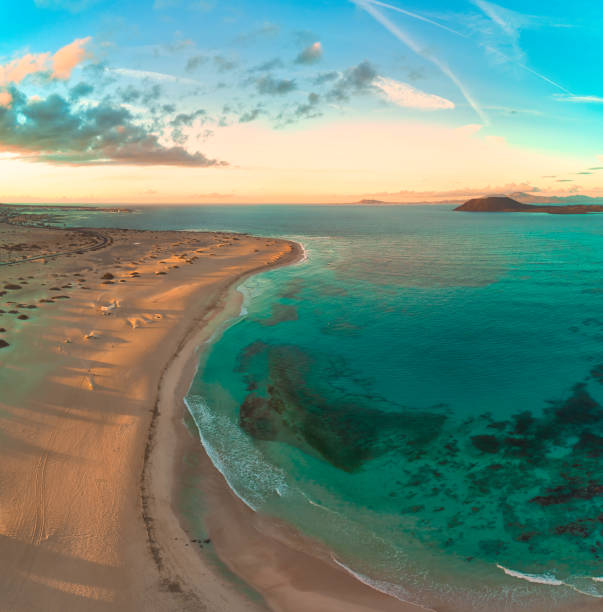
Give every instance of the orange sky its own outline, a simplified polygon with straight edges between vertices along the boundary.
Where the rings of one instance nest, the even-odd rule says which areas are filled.
[[[415,201],[457,198],[483,192],[531,191],[537,180],[543,193],[598,192],[595,176],[584,176],[568,190],[552,179],[542,178],[553,169],[556,175],[572,173],[598,160],[576,159],[512,147],[502,138],[483,134],[478,124],[454,128],[429,123],[378,121],[343,121],[315,126],[311,129],[275,131],[259,124],[238,124],[224,128],[210,141],[203,144],[205,154],[218,159],[229,158],[229,165],[224,167],[195,168],[111,165],[65,166],[14,159],[11,154],[0,155],[3,200],[8,202],[209,203],[348,202],[370,197],[391,201]],[[194,125],[189,129],[194,137]]]

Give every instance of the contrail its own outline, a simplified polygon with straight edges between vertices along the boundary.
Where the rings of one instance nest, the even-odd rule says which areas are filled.
[[[399,7],[377,0],[351,0],[356,4],[364,4],[365,2],[388,9],[429,24],[465,39],[473,40],[474,39],[470,36],[436,21]],[[500,51],[488,45],[484,45],[477,43],[485,49],[496,54],[505,60],[515,65],[536,77],[552,85],[567,94],[574,95],[570,90],[546,76],[530,68],[526,65],[513,59]],[[492,15],[488,14],[481,5],[481,3],[477,3],[481,10],[485,12],[490,19],[493,19]],[[366,11],[366,6],[362,6]],[[494,20],[499,25],[498,21]]]
[[[428,18],[421,15],[393,5],[377,0],[367,0],[372,4],[395,11],[424,22],[447,31],[464,38],[470,38],[469,36],[458,31],[434,20]]]
[[[447,65],[431,54],[426,52],[407,34],[401,30],[386,17],[376,9],[372,0],[350,0],[355,4],[367,12],[393,34],[399,40],[417,54],[435,64],[458,88],[466,100],[480,118],[485,125],[489,125],[489,119],[462,83]]]
[[[487,50],[497,54],[506,60],[514,64],[520,68],[535,76],[544,81],[552,85],[565,93],[570,95],[574,95],[572,92],[560,84],[556,82],[544,75],[530,68],[526,65],[519,62],[517,62],[505,54],[494,48],[488,45],[482,45]]]

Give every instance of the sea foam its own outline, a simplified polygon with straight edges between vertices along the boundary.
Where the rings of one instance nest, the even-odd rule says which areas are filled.
[[[288,487],[284,471],[268,463],[242,430],[225,416],[214,412],[204,399],[196,395],[190,395],[184,400],[194,420],[203,446],[214,466],[224,477],[231,490],[255,513],[269,496],[276,494],[280,497],[286,494]]]

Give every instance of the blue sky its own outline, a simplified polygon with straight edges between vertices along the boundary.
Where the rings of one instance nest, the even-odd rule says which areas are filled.
[[[406,2],[370,0],[296,1],[144,0],[25,0],[5,3],[10,17],[0,22],[0,156],[0,168],[17,168],[19,181],[30,173],[52,197],[70,199],[103,198],[103,192],[86,197],[85,181],[106,178],[106,200],[267,200],[334,201],[379,193],[388,199],[408,193],[426,194],[517,187],[529,191],[601,194],[600,173],[591,169],[603,164],[602,126],[603,88],[597,68],[603,58],[601,28],[603,9],[593,2],[504,1],[504,5],[483,0]],[[44,199],[44,194],[25,191],[15,184],[8,191],[13,198]],[[61,194],[56,190],[59,177],[73,176],[73,191]],[[53,66],[54,54],[65,47],[66,67],[60,74]],[[146,179],[153,187],[144,191],[126,184],[126,175],[138,186]],[[23,57],[37,65],[23,77]],[[175,178],[189,190],[168,191]]]

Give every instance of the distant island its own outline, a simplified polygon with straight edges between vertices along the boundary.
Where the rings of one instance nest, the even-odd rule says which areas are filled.
[[[586,204],[560,205],[543,205],[525,204],[508,197],[497,197],[492,196],[472,199],[454,209],[455,211],[470,212],[536,212],[554,214],[587,214],[595,212],[603,212],[603,205]]]

